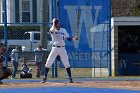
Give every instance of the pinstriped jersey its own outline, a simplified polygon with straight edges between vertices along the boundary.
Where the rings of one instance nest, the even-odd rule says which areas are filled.
[[[69,35],[65,29],[64,28],[60,28],[58,31],[56,28],[54,32],[52,32],[50,31],[52,39],[52,45],[61,46],[65,46],[65,39],[69,37]]]

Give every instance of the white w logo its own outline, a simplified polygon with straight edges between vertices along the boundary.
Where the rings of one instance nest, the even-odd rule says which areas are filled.
[[[102,7],[100,6],[95,6],[94,8],[95,12],[94,19],[94,24],[93,22],[92,15],[93,17],[92,10],[92,6],[79,6],[81,7],[70,5],[63,6],[65,7],[63,8],[67,10],[67,11],[70,24],[71,30],[72,30],[72,34],[74,37],[77,33],[77,31],[80,39],[80,36],[82,28],[82,26],[83,22],[86,30],[86,33],[88,41],[89,46],[91,49],[91,35],[90,30],[92,27],[97,25],[98,16],[99,12],[100,11]],[[76,43],[75,41],[74,44],[75,48],[78,48],[79,44],[79,39]],[[80,12],[80,16],[77,17],[77,11],[79,7]],[[79,20],[76,19],[78,18]]]

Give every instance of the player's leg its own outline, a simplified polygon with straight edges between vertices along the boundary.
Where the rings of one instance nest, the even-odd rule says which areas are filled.
[[[46,82],[47,81],[47,77],[49,70],[49,69],[52,65],[55,60],[55,59],[58,54],[57,49],[56,48],[52,48],[52,50],[49,55],[45,65],[45,68],[44,71],[45,69],[44,73],[44,77],[42,83]]]
[[[2,84],[3,83],[0,79],[0,84]]]
[[[3,74],[3,70],[1,66],[0,68],[0,84],[4,83],[1,81],[2,79]]]
[[[40,82],[45,83],[47,81],[47,77],[49,70],[50,69],[45,67],[44,71],[45,69],[44,74],[44,76],[42,81]]]
[[[66,68],[67,73],[69,77],[70,83],[73,83],[71,72],[71,71],[68,59],[67,53],[65,49],[62,49],[60,55],[62,62],[63,63],[65,68]],[[62,53],[62,51],[63,51],[63,52]]]
[[[37,71],[36,76],[38,78],[40,78],[41,64],[41,62],[36,62]]]
[[[16,77],[16,75],[18,67],[18,62],[13,62],[15,61],[12,62],[13,66],[12,75],[11,79],[17,78]]]
[[[68,74],[70,82],[71,83],[73,83],[72,74],[71,76],[71,71],[70,67],[68,68],[66,68],[66,70]]]

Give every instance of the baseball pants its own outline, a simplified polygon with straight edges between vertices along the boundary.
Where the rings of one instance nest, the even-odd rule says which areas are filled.
[[[59,55],[63,64],[65,68],[69,68],[70,66],[68,61],[68,57],[67,52],[65,48],[66,47],[52,47],[52,49],[49,55],[45,65],[46,68],[50,68],[53,63],[58,55]]]

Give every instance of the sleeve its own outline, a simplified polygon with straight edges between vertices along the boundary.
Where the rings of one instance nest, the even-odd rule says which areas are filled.
[[[50,32],[54,32],[55,30],[55,25],[53,24],[49,31]]]
[[[14,57],[14,48],[11,52],[11,57]]]
[[[43,48],[43,51],[48,51],[48,50]]]
[[[23,71],[23,67],[21,66],[20,70]]]
[[[64,30],[64,36],[65,38],[69,38],[69,35],[65,29]]]
[[[38,49],[34,49],[34,52],[38,51],[36,50]]]
[[[73,37],[72,39],[64,28],[64,34],[65,32],[64,36],[68,41],[72,41],[73,39]]]

